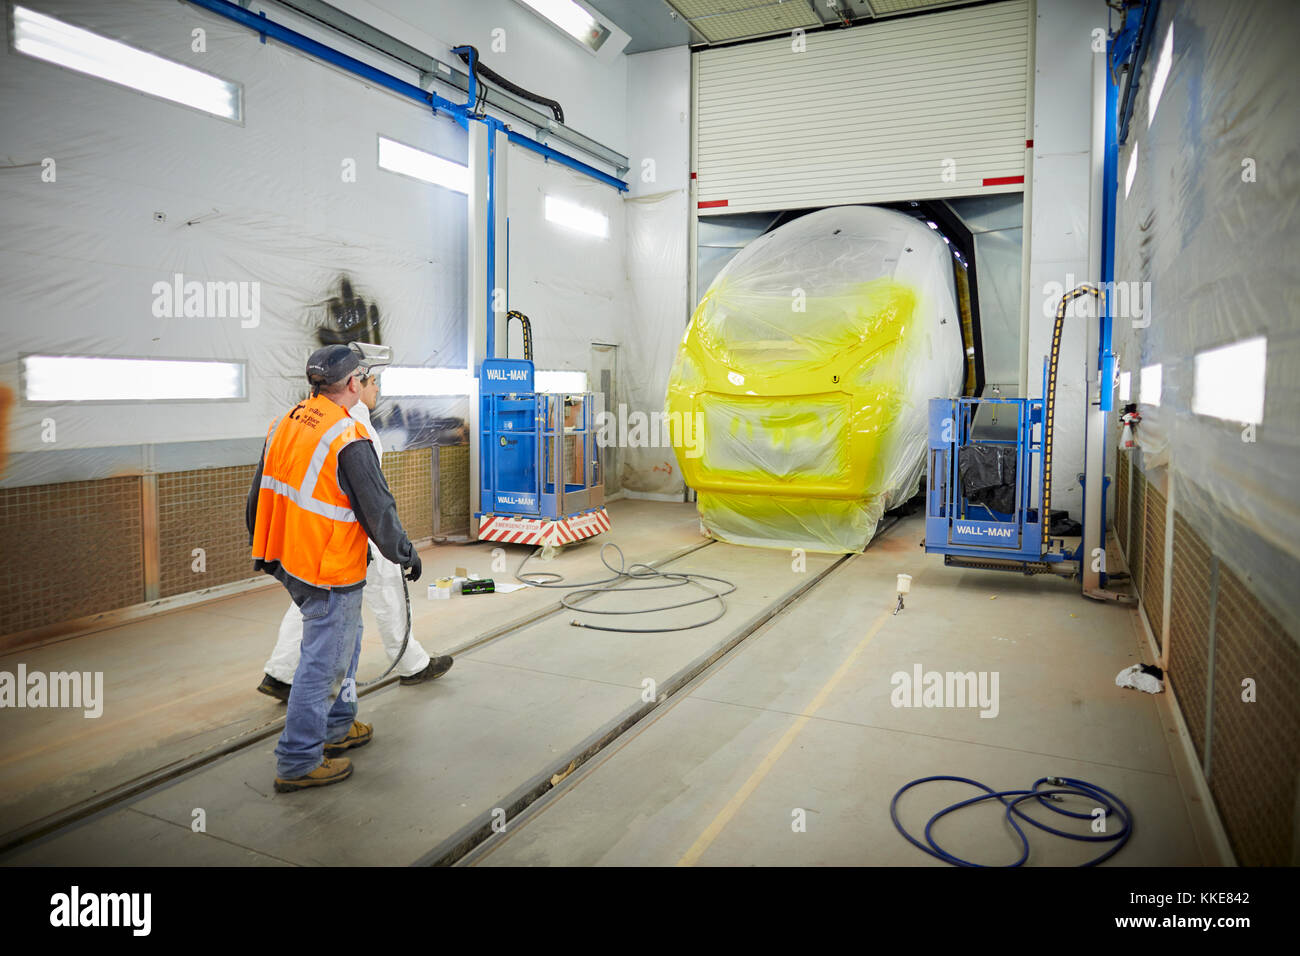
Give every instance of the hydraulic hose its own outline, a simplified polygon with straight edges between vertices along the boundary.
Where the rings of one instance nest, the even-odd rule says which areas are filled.
[[[999,800],[1005,806],[1005,818],[1019,838],[1023,850],[1018,860],[1004,866],[1015,867],[1023,865],[1029,857],[1029,841],[1017,818],[1053,835],[1076,841],[1115,844],[1100,855],[1080,865],[1095,866],[1112,857],[1126,844],[1133,831],[1132,813],[1118,797],[1099,786],[1074,778],[1049,776],[1040,778],[1027,790],[996,791],[980,782],[960,776],[936,775],[913,780],[898,790],[891,801],[890,816],[898,832],[912,844],[931,856],[956,866],[984,868],[988,865],[965,860],[943,849],[934,838],[932,830],[938,820],[962,808],[993,799]],[[934,781],[950,781],[964,783],[983,791],[983,795],[956,802],[938,811],[926,822],[924,844],[906,830],[898,818],[897,806],[903,794],[914,787]],[[1081,820],[1094,821],[1095,813],[1073,811],[1055,806],[1067,796],[1081,797],[1102,811],[1106,820],[1115,814],[1123,824],[1115,833],[1081,834],[1059,830],[1029,816],[1020,809],[1020,803],[1033,800],[1055,813]],[[1042,784],[1047,784],[1053,789],[1039,790]]]
[[[561,104],[557,101],[529,91],[513,83],[482,63],[478,50],[470,45],[462,45],[453,50],[466,64],[470,66],[480,78],[488,80],[519,97],[549,108],[558,123],[564,124],[564,113]],[[484,93],[484,103],[487,98]]]
[[[537,552],[530,553],[519,566],[515,578],[522,583],[541,588],[575,589],[561,599],[562,607],[580,613],[598,615],[652,614],[714,601],[718,604],[717,614],[699,622],[671,627],[629,628],[587,623],[574,619],[569,622],[571,626],[617,633],[662,633],[682,631],[703,627],[720,619],[727,612],[723,596],[736,591],[736,585],[722,578],[688,572],[663,572],[641,562],[628,566],[621,550],[615,543],[606,543],[600,551],[601,562],[613,573],[607,577],[585,582],[565,583],[561,574],[543,571],[524,572],[524,567]],[[572,602],[583,596],[649,590],[665,590],[689,585],[704,592],[706,596],[673,604],[630,610],[597,609],[575,606]],[[655,585],[614,587],[622,581],[658,580],[668,582]],[[619,566],[615,567],[606,557],[606,552],[611,549],[619,555]],[[712,581],[722,585],[727,590],[714,590],[699,581]]]
[[[1062,295],[1056,313],[1048,366],[1048,377],[1044,399],[1043,477],[1041,520],[1044,531],[1050,530],[1050,514],[1052,471],[1052,452],[1056,387],[1061,341],[1065,312],[1070,301],[1086,294],[1099,295],[1098,288],[1089,284],[1083,284]]]
[[[521,325],[523,337],[524,359],[532,361],[533,356],[531,326],[529,318],[523,313],[517,310],[511,310],[507,312],[507,326],[510,319],[515,319],[519,321]]]
[[[366,687],[378,683],[388,676],[394,669],[399,661],[403,658],[408,647],[412,629],[412,619],[409,590],[404,572],[401,577],[405,602],[406,616],[406,628],[401,647],[386,670],[375,679],[357,684],[358,687]]]

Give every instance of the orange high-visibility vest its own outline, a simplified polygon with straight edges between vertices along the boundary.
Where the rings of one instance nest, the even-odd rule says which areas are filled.
[[[256,513],[252,557],[268,562],[279,561],[285,572],[310,585],[325,588],[356,584],[366,579],[368,539],[338,483],[338,455],[350,442],[372,438],[365,427],[350,417],[345,409],[322,395],[304,401],[269,428]]]

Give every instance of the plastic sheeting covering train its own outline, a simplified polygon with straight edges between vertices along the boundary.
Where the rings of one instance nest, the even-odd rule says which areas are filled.
[[[799,218],[755,240],[726,266],[703,296],[682,341],[668,387],[667,410],[674,427],[697,422],[701,435],[674,435],[677,458],[687,484],[697,491],[702,526],[713,537],[740,544],[834,552],[859,551],[867,545],[883,513],[915,494],[924,467],[928,398],[960,394],[964,360],[951,251],[937,233],[911,216],[879,208],[851,206],[823,210]],[[698,442],[698,455],[684,454]]]

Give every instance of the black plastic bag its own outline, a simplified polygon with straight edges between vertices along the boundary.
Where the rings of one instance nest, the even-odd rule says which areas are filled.
[[[1010,445],[974,443],[960,447],[958,463],[958,472],[963,494],[969,502],[984,505],[995,511],[1009,514],[1015,511],[1016,498],[1017,448]]]

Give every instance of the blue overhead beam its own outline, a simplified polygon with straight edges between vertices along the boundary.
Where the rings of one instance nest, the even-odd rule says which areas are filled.
[[[295,48],[432,109],[450,115],[463,127],[472,118],[506,131],[510,142],[522,146],[623,192],[629,188],[627,183],[507,127],[494,117],[476,115],[472,112],[473,98],[468,105],[459,104],[405,81],[331,47],[279,24],[264,15],[255,14],[228,0],[187,0],[193,4],[246,27],[264,37],[270,37],[288,46]],[[472,67],[470,73],[471,90],[476,80]]]
[[[623,193],[630,188],[626,182],[599,170],[539,142],[507,128],[503,127],[510,142],[523,147],[608,185]]]

